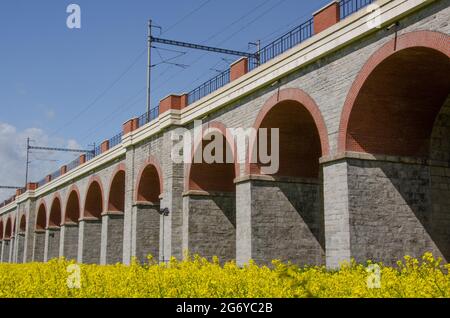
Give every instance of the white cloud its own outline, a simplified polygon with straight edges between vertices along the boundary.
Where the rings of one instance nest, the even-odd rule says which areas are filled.
[[[80,148],[80,146],[74,139],[66,140],[60,138],[50,137],[41,129],[37,128],[29,128],[19,132],[15,127],[7,123],[0,123],[0,185],[23,186],[25,181],[26,153],[26,140],[28,136],[32,141],[32,145],[61,147],[76,148]],[[33,150],[30,155],[30,159],[29,182],[36,182],[56,170],[61,166],[73,160],[78,155],[72,153],[50,152],[47,151]],[[0,190],[0,202],[14,194],[14,190]]]

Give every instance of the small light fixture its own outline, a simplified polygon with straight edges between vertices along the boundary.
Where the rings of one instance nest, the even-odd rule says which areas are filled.
[[[169,214],[169,210],[166,206],[165,208],[160,209],[159,214],[164,216],[168,216]]]
[[[393,28],[396,27],[400,26],[399,25],[399,23],[397,20],[396,22],[386,27],[386,31],[387,29],[388,31]]]

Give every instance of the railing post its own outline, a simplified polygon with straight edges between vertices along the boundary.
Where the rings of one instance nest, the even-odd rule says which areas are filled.
[[[100,146],[100,152],[103,153],[109,150],[109,140],[106,140],[102,142]]]
[[[340,18],[340,10],[339,1],[337,0],[330,3],[324,7],[313,13],[314,21],[314,34],[317,34],[339,22]]]
[[[139,127],[139,119],[137,118],[133,118],[127,121],[123,124],[123,135],[125,135],[135,130]]]
[[[170,95],[161,100],[159,104],[159,110],[160,114],[172,109],[176,110],[180,110],[187,106],[188,99],[188,95],[186,94],[182,94],[184,95]]]
[[[243,57],[232,64],[231,63],[230,70],[230,81],[233,81],[244,75],[248,72],[248,59],[247,57]]]

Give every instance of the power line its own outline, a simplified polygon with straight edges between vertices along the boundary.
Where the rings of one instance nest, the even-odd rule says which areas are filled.
[[[237,19],[235,20],[220,31],[214,34],[201,43],[205,43],[208,42],[219,35],[226,31],[230,28],[250,15],[255,12],[266,4],[272,0],[267,0],[253,8],[245,13]],[[224,42],[220,42],[222,43],[218,43],[217,45],[219,45]]]
[[[130,71],[143,55],[146,51],[145,48],[133,61],[119,76],[118,78],[117,78],[104,90],[90,103],[85,107],[76,115],[68,121],[66,122],[64,126],[62,126],[50,135],[53,136],[59,132],[63,129],[67,128],[69,126],[77,119],[87,111],[93,106],[104,96],[127,74]]]
[[[266,4],[271,0],[267,0],[253,8],[218,32],[212,35],[207,39],[201,43],[207,42],[221,34],[245,18],[253,13],[260,8]],[[248,27],[261,18],[269,12],[274,8],[282,4],[285,0],[281,0],[266,10],[249,22],[246,25],[223,40],[219,43],[223,43],[229,40],[244,29],[248,28]],[[207,0],[195,9],[186,15],[176,23],[171,26],[161,33],[165,33],[169,31],[174,27],[190,16],[210,2],[210,0]],[[173,78],[184,71],[184,69],[175,73],[164,81],[152,89],[153,91],[159,88],[165,84]],[[189,64],[192,65],[196,63],[203,58],[206,54],[204,54]],[[160,76],[164,74],[171,69],[170,65],[158,76]],[[177,53],[187,53],[163,48],[158,48],[162,50],[173,51]],[[190,83],[196,82],[207,73],[205,73]],[[214,65],[215,68],[218,64],[222,61],[220,61]],[[142,56],[145,50],[139,54]],[[164,61],[164,60],[160,54],[160,58]],[[127,106],[125,105],[120,105],[119,108],[122,106]],[[112,117],[116,117],[114,114]],[[164,63],[169,64],[171,63]]]
[[[138,93],[134,95],[130,98],[124,103],[115,108],[115,110],[107,116],[104,119],[101,123],[105,123],[118,116],[118,115],[123,113],[126,109],[121,109],[127,106],[132,107],[145,96],[142,96],[138,99],[134,101],[130,104],[128,104],[129,102],[139,95],[140,95],[145,92],[146,88],[145,85],[144,87],[140,89]],[[100,125],[96,125],[89,131],[92,132],[82,138],[80,142],[86,141],[87,137],[91,137],[91,133],[99,130],[99,127],[103,127]],[[172,67],[170,64],[169,66],[158,74],[158,76],[161,76],[165,74]],[[158,87],[158,86],[154,88],[153,87],[152,92],[160,87]]]
[[[151,65],[151,67],[155,67],[160,65],[163,64],[168,64],[181,67],[188,67],[188,65],[184,65],[179,63],[169,62],[180,57],[185,54],[187,53],[185,52],[178,52],[181,53],[176,56],[169,58],[165,59],[159,51],[161,48],[153,46],[152,46],[156,51],[158,55],[160,58],[160,62],[155,64]],[[173,49],[172,51],[174,51]]]
[[[160,33],[163,34],[169,32],[170,30],[174,28],[189,17],[198,11],[210,2],[212,0],[206,0],[197,7],[190,12],[184,16],[179,20],[170,26],[165,30],[164,31]]]
[[[85,141],[87,138],[92,136],[92,133],[98,131],[98,127],[102,127],[103,124],[108,122],[114,118],[124,110],[124,108],[129,107],[133,105],[142,98],[146,88],[144,85],[143,87],[136,92],[132,97],[128,98],[125,102],[120,104],[105,117],[96,125],[89,130],[86,134],[80,141],[81,142]],[[136,98],[140,96],[140,98],[136,99]]]
[[[306,17],[310,16],[310,13],[308,12],[296,18],[295,19],[279,28],[278,28],[261,39],[260,38],[261,42],[270,42],[278,38],[284,34],[286,33],[286,29],[292,25],[300,23],[302,19],[306,18]],[[322,7],[327,3],[329,3],[329,0],[323,0],[318,7]]]
[[[89,104],[70,120],[63,126],[62,126],[50,135],[53,136],[70,125],[93,106],[104,96],[124,77],[135,65],[144,54],[147,50],[147,48],[144,48],[132,62],[125,70],[125,71],[121,73],[117,79],[115,80],[101,93]],[[208,4],[212,0],[206,0],[193,10],[184,16],[175,23],[161,33],[161,34],[169,32],[170,30],[174,28],[182,22]]]
[[[273,39],[274,40],[282,35],[286,32],[286,28],[296,23],[298,23],[304,18],[310,15],[310,13],[309,12],[299,17],[298,17],[282,27],[279,28],[273,32],[272,32],[263,38],[262,37],[261,42],[265,42],[266,41],[270,43]],[[210,69],[209,70],[203,73],[194,80],[190,81],[190,85],[199,81],[200,79],[205,77],[210,74]],[[325,0],[321,2],[321,4],[317,7],[322,7],[325,3],[329,2],[329,0]],[[219,61],[210,68],[214,68],[222,61]],[[239,32],[234,32],[236,33],[230,37],[232,37],[241,31],[240,29]],[[282,1],[281,1],[274,6],[281,4]],[[228,38],[224,40],[225,42],[229,40],[229,38]],[[251,21],[250,24],[251,24],[256,21]],[[247,26],[243,27],[243,29],[249,26],[248,24]],[[186,85],[183,90],[187,89]],[[269,8],[268,11],[269,11],[273,8]],[[265,13],[261,14],[265,16]],[[260,16],[256,18],[260,18],[262,16]],[[271,36],[275,34],[278,34],[274,36]],[[280,33],[281,30],[285,30],[281,32]],[[240,48],[243,49],[245,48]]]
[[[270,7],[259,15],[249,22],[244,26],[240,28],[225,39],[221,41],[219,45],[220,45],[228,41],[239,33],[243,30],[247,28],[255,22],[264,16],[271,11],[271,10],[285,2],[287,0],[280,0],[272,6]],[[191,84],[196,82],[201,78],[202,78],[208,74],[209,74],[209,72],[205,72],[192,82],[189,83]],[[199,60],[205,55],[203,55],[197,60]],[[217,62],[213,67],[217,66],[218,64]]]
[[[220,31],[212,35],[205,40],[199,43],[206,43],[226,31],[233,26],[255,12],[269,2],[271,0],[267,0],[253,8],[228,25]],[[177,76],[182,73],[186,69],[182,69],[174,73],[164,81],[160,83],[154,88],[151,90],[153,91],[161,87]],[[188,64],[191,66],[195,64],[201,60],[207,54],[202,54],[196,59],[190,63]],[[202,74],[201,76],[194,81],[194,82],[198,80],[199,78],[203,76]],[[223,41],[218,44],[216,45],[219,45],[223,43]],[[192,84],[192,82],[189,83]]]
[[[271,11],[271,10],[285,2],[287,0],[280,0],[275,4],[259,15],[244,26],[232,34],[224,40],[221,42],[223,43],[227,42],[229,40],[239,33],[243,30],[247,28],[255,22],[264,16]]]
[[[206,43],[229,29],[236,24],[255,12],[269,2],[271,0],[267,0],[248,11],[237,19],[228,25],[220,31],[212,35],[204,41],[199,43]],[[158,88],[162,86],[184,71],[185,70],[181,70],[173,74],[163,82],[159,84]],[[190,63],[189,63],[191,66],[195,64],[201,60],[207,54],[202,54],[196,59]],[[218,45],[223,44],[223,40],[219,43],[215,45]],[[196,82],[199,79],[197,78]],[[202,77],[203,75],[199,76]],[[189,83],[192,84],[192,82]]]

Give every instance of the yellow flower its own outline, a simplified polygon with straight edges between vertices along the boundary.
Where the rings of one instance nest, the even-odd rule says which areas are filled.
[[[394,267],[385,266],[381,263],[367,262],[365,266],[352,261],[342,265],[339,270],[327,270],[325,266],[308,266],[300,267],[274,260],[271,266],[259,266],[251,261],[247,265],[240,267],[234,262],[221,263],[216,256],[211,262],[197,255],[192,256],[187,254],[186,260],[180,261],[173,258],[167,263],[157,264],[150,255],[146,264],[141,265],[135,260],[128,266],[122,264],[106,265],[78,265],[63,258],[52,260],[48,263],[0,264],[0,297],[230,297],[235,298],[258,297],[450,297],[450,264],[442,265],[442,259],[433,257],[432,253],[425,253],[420,260],[407,256]],[[79,279],[81,284],[67,284],[75,279]],[[377,282],[380,284],[368,284],[368,281]]]

